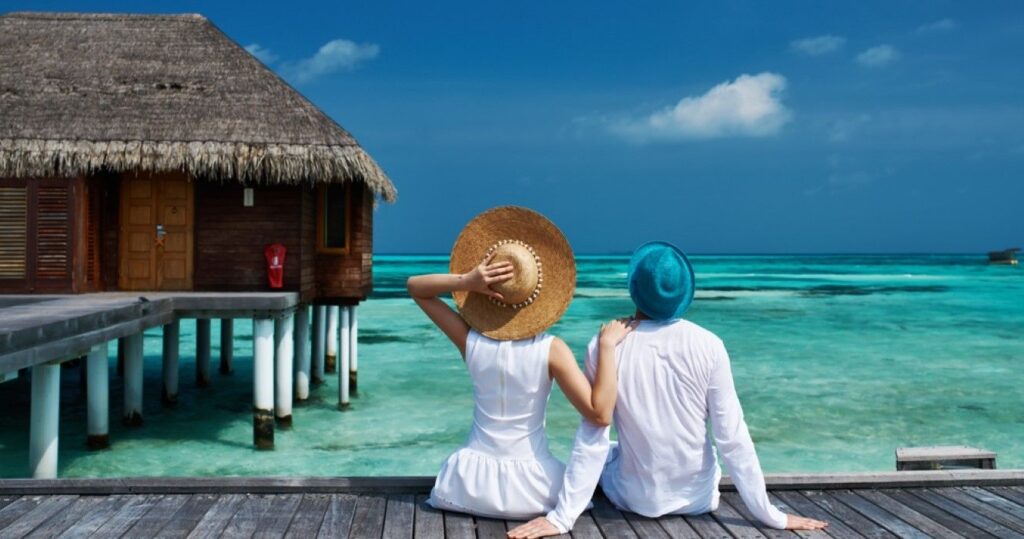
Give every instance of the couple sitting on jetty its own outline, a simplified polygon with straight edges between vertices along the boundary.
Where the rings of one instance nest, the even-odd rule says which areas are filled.
[[[620,509],[655,518],[668,514],[700,514],[718,507],[720,471],[712,437],[748,510],[771,528],[810,530],[825,528],[826,523],[783,513],[769,502],[763,476],[733,383],[729,358],[719,337],[681,317],[694,297],[694,273],[684,253],[666,242],[651,242],[639,247],[631,258],[627,282],[636,310],[632,317],[606,322],[588,345],[584,376],[567,344],[545,332],[567,309],[575,289],[575,265],[572,250],[560,230],[544,216],[522,207],[499,207],[476,216],[461,233],[451,253],[450,274],[420,275],[408,279],[408,290],[419,306],[461,352],[474,385],[474,421],[466,445],[451,455],[442,466],[428,502],[436,508],[502,519],[537,518],[508,532],[511,538],[531,538],[566,533],[589,504],[599,481],[608,500]],[[568,465],[564,465],[549,452],[544,419],[553,379],[582,417]],[[609,442],[609,430],[614,417],[619,442]],[[458,313],[438,297],[452,293]]]

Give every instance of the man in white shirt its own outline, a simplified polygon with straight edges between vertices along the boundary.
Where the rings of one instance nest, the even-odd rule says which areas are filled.
[[[586,508],[599,480],[608,499],[618,508],[654,518],[667,514],[698,514],[716,510],[719,502],[718,484],[721,474],[715,451],[716,446],[747,508],[758,519],[771,528],[812,530],[827,527],[825,522],[783,513],[769,502],[760,465],[735,391],[728,354],[721,340],[709,331],[680,318],[694,297],[694,276],[689,261],[679,249],[665,242],[652,242],[639,247],[631,259],[628,281],[631,296],[637,307],[638,326],[617,348],[601,351],[596,337],[589,344],[586,362],[587,376],[594,376],[598,355],[614,353],[618,368],[618,398],[613,415],[619,438],[617,445],[609,442],[609,429],[582,420],[566,470],[557,508],[546,515],[509,531],[512,538],[535,538],[567,532]]]

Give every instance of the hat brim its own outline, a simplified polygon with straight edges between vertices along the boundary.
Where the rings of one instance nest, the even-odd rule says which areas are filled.
[[[517,309],[493,303],[487,296],[475,292],[457,291],[452,294],[460,314],[470,326],[485,336],[499,340],[515,340],[529,338],[541,333],[555,323],[565,313],[574,294],[576,279],[575,261],[570,245],[557,226],[541,214],[523,207],[503,206],[483,212],[472,219],[461,232],[453,247],[450,262],[450,272],[458,274],[469,272],[482,262],[489,248],[500,240],[519,240],[532,247],[541,261],[543,288],[535,300],[527,306]]]
[[[680,318],[689,308],[695,296],[695,275],[692,264],[686,254],[680,249],[671,243],[663,241],[652,241],[642,245],[635,250],[631,258],[627,278],[630,295],[638,309],[646,315],[659,320]],[[647,305],[642,297],[634,292],[633,274],[639,262],[651,252],[658,249],[662,249],[667,247],[676,252],[684,262],[688,276],[688,285],[686,293],[681,300],[678,306],[674,307],[669,313],[655,305]]]

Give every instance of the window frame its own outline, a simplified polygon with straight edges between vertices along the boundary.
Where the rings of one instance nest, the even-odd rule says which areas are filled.
[[[346,182],[340,186],[343,187],[344,205],[344,225],[345,247],[329,247],[325,246],[326,232],[325,213],[327,201],[327,191],[331,184],[324,183],[318,184],[316,202],[317,207],[316,216],[316,252],[322,254],[347,255],[351,250],[351,229],[352,187],[351,182]]]

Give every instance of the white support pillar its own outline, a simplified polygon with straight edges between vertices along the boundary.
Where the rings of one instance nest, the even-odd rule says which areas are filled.
[[[275,335],[276,365],[275,380],[276,384],[275,401],[275,414],[278,425],[284,428],[290,427],[292,423],[294,359],[294,312],[290,312],[275,320]]]
[[[124,362],[124,412],[123,417],[126,424],[133,426],[140,426],[143,421],[142,411],[143,381],[143,335],[141,332],[124,338],[125,349]]]
[[[333,305],[327,307],[328,316],[326,338],[325,373],[335,373],[338,345],[339,315],[339,306]]]
[[[233,319],[229,318],[221,319],[220,346],[220,363],[219,370],[222,375],[232,374],[233,370],[232,362],[233,358]]]
[[[350,403],[349,368],[351,355],[350,338],[350,306],[342,306],[340,312],[340,354],[341,358],[340,365],[338,369],[338,407],[343,410],[349,407]]]
[[[254,417],[254,443],[257,449],[273,449],[274,442],[274,320],[269,319],[253,319],[253,341]]]
[[[309,333],[309,305],[300,305],[295,314],[295,327],[294,336],[295,358],[296,367],[294,392],[296,401],[306,401],[309,397],[311,364],[310,360]]]
[[[59,416],[60,364],[39,364],[32,367],[30,425],[29,463],[33,478],[40,479],[57,478]]]
[[[358,396],[358,383],[357,379],[358,365],[358,333],[357,310],[357,305],[349,306],[350,312],[350,366],[349,364],[350,376],[349,384],[351,396]]]
[[[108,342],[93,346],[88,355],[86,368],[87,376],[87,445],[90,450],[103,449],[109,447],[109,379]]]
[[[211,321],[207,318],[196,319],[196,341],[195,345],[196,355],[196,383],[198,387],[207,387],[210,382],[211,348]]]
[[[311,376],[313,385],[320,385],[325,382],[324,373],[324,367],[326,336],[326,327],[327,307],[323,305],[313,305],[313,313],[311,351]]]
[[[161,398],[163,403],[167,405],[173,405],[177,403],[179,369],[180,323],[177,319],[163,326],[162,337],[163,344],[162,355],[162,376],[163,380]]]

